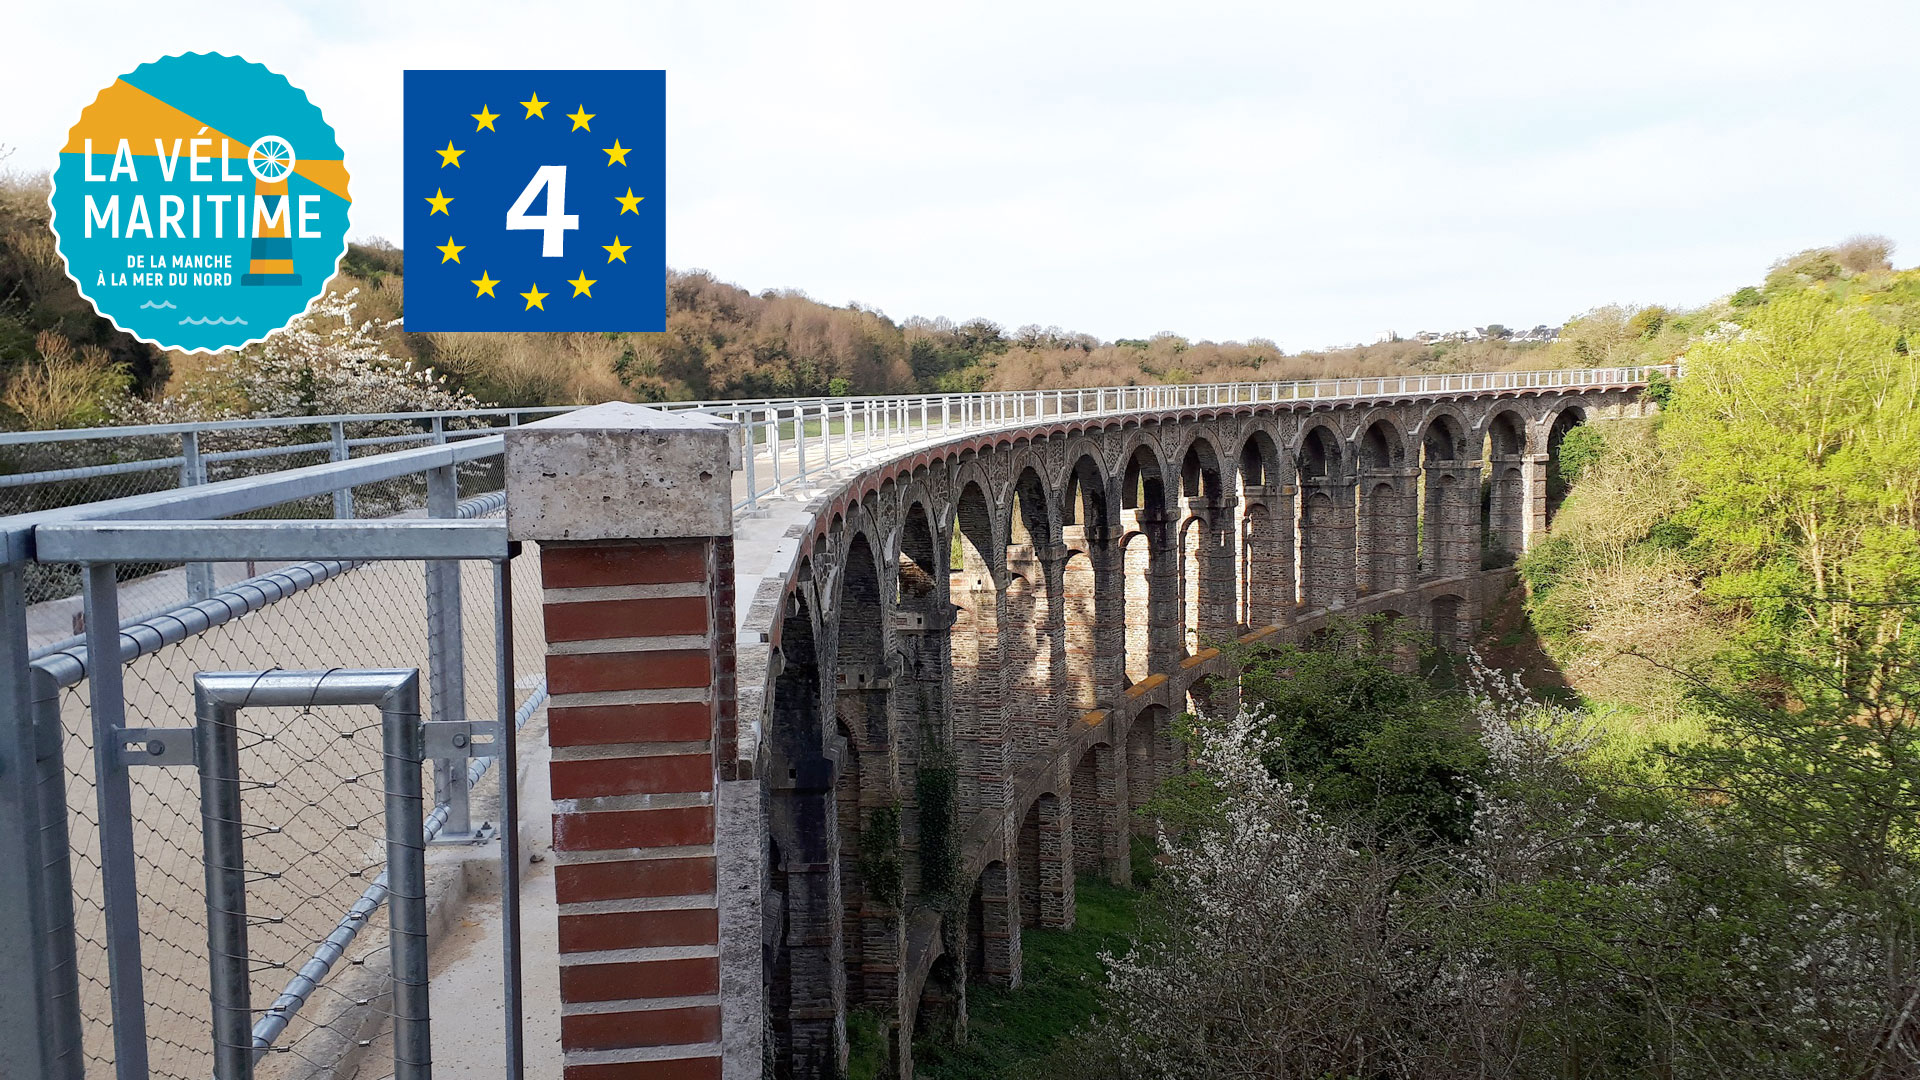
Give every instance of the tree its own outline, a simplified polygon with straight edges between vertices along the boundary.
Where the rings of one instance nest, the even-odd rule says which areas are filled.
[[[1920,591],[1920,362],[1898,348],[1899,332],[1863,306],[1841,302],[1823,291],[1805,290],[1777,296],[1753,312],[1743,329],[1712,333],[1687,353],[1686,368],[1660,429],[1690,502],[1678,519],[1694,533],[1695,550],[1709,571],[1708,594],[1752,613],[1762,634],[1790,640],[1809,662],[1838,665],[1853,691],[1892,674],[1876,654],[1907,631],[1907,609],[1898,604]]]

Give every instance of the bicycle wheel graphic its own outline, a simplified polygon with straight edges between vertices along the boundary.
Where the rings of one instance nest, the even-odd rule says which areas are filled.
[[[256,179],[264,183],[275,183],[283,180],[293,171],[296,161],[294,150],[288,141],[276,135],[265,135],[254,141],[248,150],[248,167]]]

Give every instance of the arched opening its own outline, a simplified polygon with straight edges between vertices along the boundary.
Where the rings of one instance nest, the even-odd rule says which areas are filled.
[[[1126,748],[1126,765],[1128,804],[1133,832],[1140,834],[1152,834],[1152,824],[1142,816],[1141,812],[1156,793],[1159,784],[1171,774],[1171,716],[1163,706],[1151,705],[1141,711],[1132,721],[1128,729]]]
[[[1069,808],[1051,791],[1037,797],[1024,817],[1017,842],[1020,889],[1021,925],[1066,930],[1073,925],[1073,855]]]
[[[1009,726],[1014,761],[1028,761],[1050,742],[1053,728],[1051,710],[1045,708],[1048,683],[1035,675],[1044,662],[1036,589],[1024,574],[1010,573],[1005,593],[1006,632],[1001,635],[1010,693]]]
[[[1470,641],[1470,629],[1462,618],[1463,603],[1460,597],[1452,595],[1444,595],[1431,599],[1429,610],[1429,622],[1436,646],[1443,651],[1451,653],[1463,650]]]
[[[1309,608],[1344,605],[1355,596],[1355,536],[1352,482],[1336,434],[1328,427],[1316,424],[1306,432],[1299,455],[1300,493],[1298,533],[1300,574],[1299,596]]]
[[[1008,626],[1004,631],[1012,713],[1010,721],[1016,731],[1016,745],[1031,754],[1052,743],[1065,704],[1056,682],[1065,666],[1064,613],[1050,573],[1059,572],[1044,562],[1054,554],[1056,532],[1044,483],[1033,467],[1024,470],[1014,485],[1006,557],[1010,578],[1007,593]]]
[[[762,910],[771,1051],[778,1075],[827,1075],[837,1068],[843,1052],[843,1032],[832,1016],[822,1016],[811,1006],[825,986],[830,999],[838,999],[845,974],[838,962],[841,924],[837,813],[834,803],[835,764],[827,755],[822,675],[808,606],[799,594],[789,596],[779,638],[779,669],[774,679],[767,792],[769,880]]]
[[[1129,686],[1142,680],[1150,674],[1150,541],[1144,533],[1130,532],[1122,540],[1122,564],[1124,619],[1124,675]]]
[[[1177,537],[1171,527],[1172,509],[1159,460],[1147,445],[1133,449],[1124,470],[1121,492],[1122,503],[1125,646],[1123,668],[1130,682],[1137,682],[1156,670],[1169,666],[1178,654],[1181,631],[1178,621]]]
[[[1076,764],[1070,778],[1070,805],[1074,817],[1073,842],[1073,871],[1080,875],[1100,875],[1104,869],[1106,836],[1103,824],[1107,816],[1105,809],[1110,800],[1101,797],[1102,759],[1110,755],[1110,748],[1103,743],[1087,749]]]
[[[1006,703],[1001,635],[1004,618],[1004,597],[998,586],[1002,574],[991,505],[977,482],[964,484],[956,508],[954,533],[950,554],[949,593],[953,606],[953,622],[948,638],[952,693],[953,740],[960,763],[957,791],[962,810],[1004,805],[1004,778],[1009,772],[1006,756]]]
[[[872,1003],[887,1009],[895,1003],[899,966],[904,950],[903,924],[899,914],[904,900],[899,794],[890,762],[895,750],[889,707],[890,672],[886,643],[891,598],[883,593],[876,554],[865,533],[855,533],[848,545],[839,594],[836,715],[841,757],[835,784],[844,921],[842,954],[849,1004]]]
[[[1370,424],[1361,437],[1358,457],[1360,502],[1356,543],[1358,591],[1366,594],[1406,588],[1414,582],[1418,523],[1417,505],[1412,476],[1406,476],[1404,447],[1398,432],[1384,419]]]
[[[1068,705],[1076,713],[1092,709],[1096,705],[1095,638],[1099,624],[1096,611],[1097,595],[1095,571],[1090,557],[1085,551],[1070,551],[1063,569],[1062,588],[1065,619],[1065,688]]]
[[[863,806],[861,755],[857,736],[842,722],[836,728],[840,749],[834,792],[839,841],[841,892],[843,906],[842,929],[844,977],[849,1003],[868,1000],[862,977],[865,946],[864,920],[874,916],[881,898],[871,895],[877,886],[883,895],[886,883],[869,881],[863,867],[865,831],[871,824]],[[870,854],[884,858],[884,854],[877,850]]]
[[[1120,555],[1111,525],[1104,482],[1097,461],[1084,454],[1070,471],[1062,511],[1062,540],[1069,552],[1062,578],[1066,664],[1066,688],[1070,708],[1076,712],[1093,708],[1122,689],[1125,630],[1119,566]]]
[[[908,883],[913,892],[945,893],[954,886],[951,841],[959,826],[953,783],[921,783],[934,772],[947,779],[957,768],[953,712],[949,705],[947,614],[952,610],[946,598],[950,580],[929,511],[918,501],[908,507],[902,521],[895,598],[898,666],[890,699],[904,784],[901,827]]]
[[[1421,472],[1422,495],[1420,572],[1423,579],[1457,576],[1477,569],[1479,554],[1474,534],[1475,507],[1479,490],[1466,460],[1465,437],[1460,423],[1449,414],[1434,415],[1421,440],[1422,465]]]
[[[1487,477],[1483,500],[1482,567],[1509,565],[1524,550],[1528,507],[1525,457],[1527,445],[1525,421],[1518,413],[1508,410],[1496,414],[1489,422],[1483,448]]]
[[[1181,628],[1183,649],[1188,656],[1200,651],[1201,632],[1200,627],[1202,564],[1206,554],[1206,522],[1198,517],[1190,517],[1180,525],[1179,556],[1179,624]]]
[[[1242,518],[1239,587],[1239,622],[1250,628],[1274,624],[1294,603],[1292,521],[1291,509],[1281,512],[1282,486],[1279,450],[1268,433],[1255,431],[1243,443],[1240,456]]]
[[[1192,440],[1182,460],[1183,519],[1181,523],[1179,568],[1182,628],[1186,653],[1196,653],[1208,643],[1230,636],[1236,620],[1234,575],[1236,531],[1225,518],[1220,461],[1214,446],[1202,437]]]
[[[1041,807],[1037,799],[1028,809],[1018,833],[1016,862],[1019,886],[1019,925],[1023,928],[1038,926],[1041,906]]]
[[[994,860],[988,863],[976,879],[968,904],[967,927],[967,978],[971,981],[1003,986],[1017,985],[1020,963],[1018,889],[1005,862]]]
[[[949,954],[943,953],[932,961],[918,1000],[913,1029],[916,1038],[931,1038],[942,1041],[955,1041],[963,1037],[966,1029],[966,1012],[965,975],[959,963]]]
[[[1586,424],[1586,412],[1580,406],[1568,406],[1556,415],[1548,431],[1547,446],[1548,457],[1546,503],[1547,524],[1550,526],[1571,485],[1577,477],[1578,466],[1586,463],[1584,458],[1571,468],[1562,459],[1562,446],[1568,435],[1576,429]]]

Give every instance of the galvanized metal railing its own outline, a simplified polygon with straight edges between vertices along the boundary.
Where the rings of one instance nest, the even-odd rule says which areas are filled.
[[[154,985],[179,986],[181,972],[143,960],[142,910],[182,880],[135,841],[136,822],[185,794],[181,784],[145,791],[145,811],[136,811],[134,776],[153,768],[193,766],[201,770],[199,827],[209,902],[199,921],[213,931],[204,970],[219,1032],[209,1060],[217,1076],[251,1075],[251,1061],[283,1047],[278,1042],[378,912],[404,897],[392,920],[394,986],[424,986],[424,941],[398,947],[420,922],[425,893],[416,853],[425,842],[476,839],[466,795],[498,761],[512,777],[513,736],[545,700],[544,684],[515,679],[510,565],[499,490],[459,500],[458,470],[501,452],[497,434],[488,445],[469,440],[0,519],[0,835],[0,868],[31,867],[31,873],[0,872],[0,905],[20,916],[0,925],[0,1003],[12,1013],[44,1021],[0,1027],[0,1060],[25,1064],[31,1076],[78,1077],[89,1059],[127,1078],[189,1073],[179,1044],[193,1037],[170,1013],[168,1031],[148,1030]],[[271,667],[328,660],[326,642],[288,659],[286,642],[243,629],[319,591],[344,589],[369,616],[410,606],[390,574],[356,585],[353,574],[419,561],[426,570],[413,586],[426,609],[425,640],[418,643],[430,704],[413,761],[433,766],[433,808],[385,821],[390,841],[410,837],[407,859],[385,861],[373,882],[332,912],[269,1009],[256,1017],[247,1003],[242,973],[260,974],[260,957],[249,966],[233,896],[236,882],[277,876],[236,858],[233,747],[193,721],[183,685],[171,688],[172,716],[131,717],[122,672],[223,632],[251,650],[260,686],[278,686],[292,677]],[[130,622],[120,618],[118,567],[130,564],[257,561],[283,565]],[[493,563],[495,717],[467,715],[459,560]],[[236,516],[398,478],[422,481],[426,506],[382,520],[232,520]],[[60,562],[85,568],[85,634],[29,647],[22,570]],[[518,1059],[517,844],[515,784],[498,785],[501,848],[509,1056]],[[100,946],[105,966],[83,980],[76,950],[75,857],[99,866],[89,901],[104,918]],[[415,1027],[395,1031],[397,1075],[425,1074],[405,1067],[425,1029],[424,1005],[396,1000]],[[337,695],[339,675],[320,673],[304,704],[323,707]],[[66,803],[67,787],[93,788],[93,805]],[[248,774],[245,790],[272,788],[281,776]],[[359,627],[329,625],[311,636],[349,638]],[[166,1064],[148,1059],[149,1043],[169,1051]],[[171,676],[194,663],[189,654],[164,669]],[[245,704],[272,705],[280,698],[268,693]],[[329,858],[359,858],[351,845]],[[92,721],[76,729],[76,706]],[[411,786],[424,788],[417,763]]]
[[[653,402],[655,409],[704,412],[740,424],[747,448],[742,509],[826,469],[902,441],[1091,414],[1147,412],[1260,403],[1281,403],[1641,384],[1655,373],[1673,374],[1669,366],[1345,378],[1280,382],[1103,387],[952,394]],[[141,474],[182,488],[207,483],[209,465],[268,461],[325,452],[333,463],[348,461],[356,451],[419,443],[486,443],[502,428],[569,411],[569,406],[439,412],[269,418],[65,430],[0,433],[0,469],[8,454],[31,450],[161,446],[171,439],[175,451],[70,467],[0,472],[0,510],[9,491],[25,493],[55,485]],[[205,450],[204,443],[222,436],[276,439],[277,444],[219,451]],[[417,431],[351,437],[349,429],[412,424]],[[333,517],[352,517],[351,495],[336,490]],[[325,441],[304,436],[317,427],[327,430]]]

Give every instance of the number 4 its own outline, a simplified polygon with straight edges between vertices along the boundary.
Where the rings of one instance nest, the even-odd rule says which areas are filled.
[[[561,165],[540,166],[507,212],[505,228],[509,230],[540,230],[543,234],[542,257],[563,257],[564,231],[579,229],[579,215],[565,214],[566,166]],[[526,212],[543,187],[547,190],[546,214],[533,217]]]

